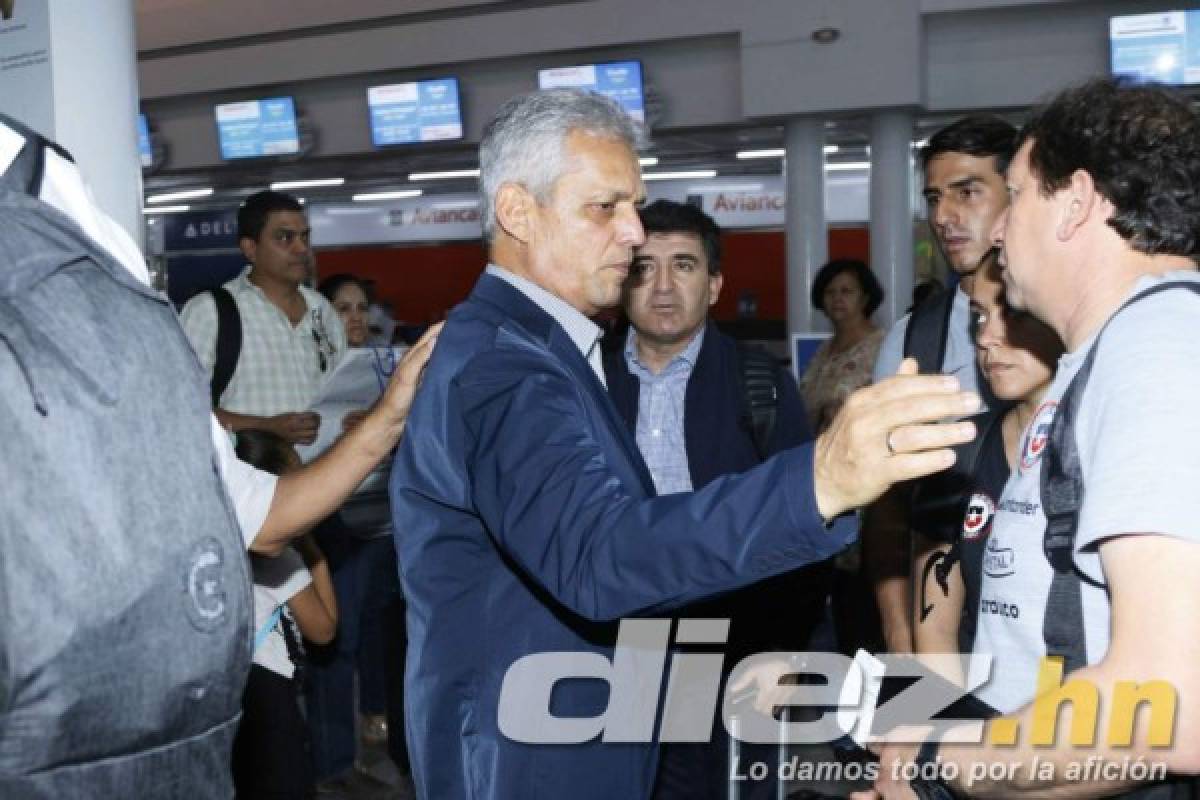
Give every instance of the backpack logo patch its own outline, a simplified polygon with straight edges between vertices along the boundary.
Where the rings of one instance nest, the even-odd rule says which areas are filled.
[[[228,606],[225,582],[225,559],[224,550],[220,542],[209,536],[197,543],[189,556],[185,580],[185,586],[190,602],[185,604],[189,620],[196,629],[206,632],[214,631],[226,621],[228,614]]]
[[[990,496],[982,492],[976,492],[969,500],[963,522],[962,535],[965,540],[972,541],[977,539],[986,534],[989,528],[995,512],[995,503]]]
[[[1037,411],[1031,424],[1025,433],[1021,451],[1020,467],[1022,471],[1031,470],[1037,465],[1041,458],[1049,441],[1049,436],[1053,420],[1058,408],[1058,403],[1054,401],[1047,401],[1042,404]]]

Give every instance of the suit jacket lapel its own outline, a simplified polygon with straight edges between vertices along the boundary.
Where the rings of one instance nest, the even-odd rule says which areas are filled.
[[[567,367],[576,383],[600,410],[612,434],[648,495],[655,495],[653,483],[636,443],[590,364],[557,321],[521,292],[505,281],[492,275],[483,274],[472,293],[473,298],[497,307],[505,316],[525,329],[534,338],[540,341]]]

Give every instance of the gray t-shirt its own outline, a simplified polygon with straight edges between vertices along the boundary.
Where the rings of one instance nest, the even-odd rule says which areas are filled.
[[[1200,320],[1200,294],[1175,289],[1143,299],[1116,317],[1104,334],[1081,402],[1075,430],[1085,488],[1076,543],[1076,566],[1101,587],[1082,582],[1087,662],[1096,664],[1107,652],[1110,634],[1110,604],[1098,548],[1109,537],[1131,533],[1170,535],[1200,544],[1200,418],[1194,403],[1200,395],[1200,351],[1195,342],[1196,323]],[[1045,654],[1042,626],[1053,572],[1043,552],[1044,517],[1040,495],[1041,465],[1050,425],[1064,392],[1094,344],[1095,337],[1062,357],[1052,386],[1022,438],[1018,460],[1001,497],[988,535],[974,652],[993,656],[992,679],[975,694],[1003,712],[1012,712],[1034,697],[1038,667]],[[1200,275],[1191,271],[1138,281],[1136,292],[1163,280],[1200,281]]]
[[[969,298],[960,285],[956,290],[952,306],[942,373],[956,375],[963,390],[978,391],[978,372],[976,367],[975,348],[970,335],[970,319]],[[905,315],[893,325],[883,340],[873,373],[873,382],[878,382],[895,374],[903,358],[904,339],[911,315]]]

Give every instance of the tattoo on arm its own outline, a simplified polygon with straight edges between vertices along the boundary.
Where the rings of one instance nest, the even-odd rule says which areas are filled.
[[[949,589],[948,580],[950,571],[958,560],[960,555],[959,548],[957,542],[947,551],[939,551],[932,553],[926,562],[922,573],[920,601],[921,605],[920,623],[924,623],[934,608],[934,602],[926,602],[929,580],[931,576],[935,579],[942,592],[943,597],[949,597]]]

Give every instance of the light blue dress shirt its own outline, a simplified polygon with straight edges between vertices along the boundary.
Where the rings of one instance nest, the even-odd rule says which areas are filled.
[[[705,329],[701,329],[684,350],[672,359],[659,373],[655,374],[638,359],[636,344],[636,331],[630,327],[624,351],[626,363],[631,373],[639,379],[638,412],[636,430],[636,441],[651,474],[657,493],[662,495],[693,490],[687,456],[684,424],[686,388],[703,343]]]

